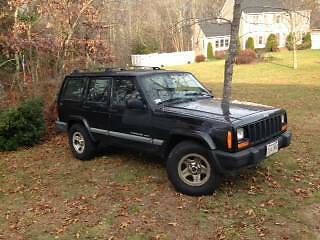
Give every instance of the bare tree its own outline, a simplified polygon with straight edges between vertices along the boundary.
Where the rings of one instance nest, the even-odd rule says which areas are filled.
[[[238,40],[240,24],[241,16],[241,0],[235,0],[233,15],[233,19],[231,25],[231,33],[230,44],[229,55],[225,63],[224,83],[223,96],[223,101],[227,103],[230,102],[232,95],[232,86],[234,67],[237,54],[239,41]]]

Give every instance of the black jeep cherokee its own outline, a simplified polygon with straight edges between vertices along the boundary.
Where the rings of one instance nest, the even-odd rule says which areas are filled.
[[[103,72],[90,73],[77,71],[66,77],[59,94],[58,101],[59,118],[57,122],[58,128],[68,132],[70,145],[75,157],[81,160],[88,160],[94,158],[96,146],[100,143],[106,143],[110,145],[118,145],[158,154],[167,160],[167,170],[169,178],[176,189],[182,193],[195,196],[212,194],[218,186],[222,175],[233,173],[243,168],[247,168],[256,165],[269,156],[288,146],[291,141],[291,133],[287,131],[287,116],[285,110],[251,103],[232,102],[227,105],[214,97],[192,74],[184,72],[157,70],[107,70]]]

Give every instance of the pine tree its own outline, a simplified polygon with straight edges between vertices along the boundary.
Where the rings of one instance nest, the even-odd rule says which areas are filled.
[[[213,48],[212,43],[210,42],[208,43],[207,52],[207,59],[211,60],[214,59]]]

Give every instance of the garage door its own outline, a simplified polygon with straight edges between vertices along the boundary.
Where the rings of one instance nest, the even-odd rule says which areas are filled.
[[[320,49],[320,31],[316,31],[318,32],[313,32],[311,36],[312,36],[312,49]]]

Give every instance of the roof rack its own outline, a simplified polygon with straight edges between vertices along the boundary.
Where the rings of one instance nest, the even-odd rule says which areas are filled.
[[[145,66],[133,66],[131,67],[135,69],[150,70],[163,70],[159,67],[155,67]]]
[[[123,68],[119,67],[111,68],[97,68],[93,71],[98,72],[116,72],[127,71],[144,70],[156,70],[154,71],[160,70],[164,70],[159,67],[140,66],[139,66],[130,66],[132,67]],[[76,69],[71,73],[73,74],[77,74],[81,73],[92,72],[92,70],[88,69]]]
[[[90,69],[77,69],[73,70],[72,74],[86,73],[89,72],[105,72],[120,71],[124,71],[127,69],[121,68],[95,68],[94,70]]]
[[[124,71],[127,69],[123,68],[105,68],[104,71],[107,72],[120,71]]]

